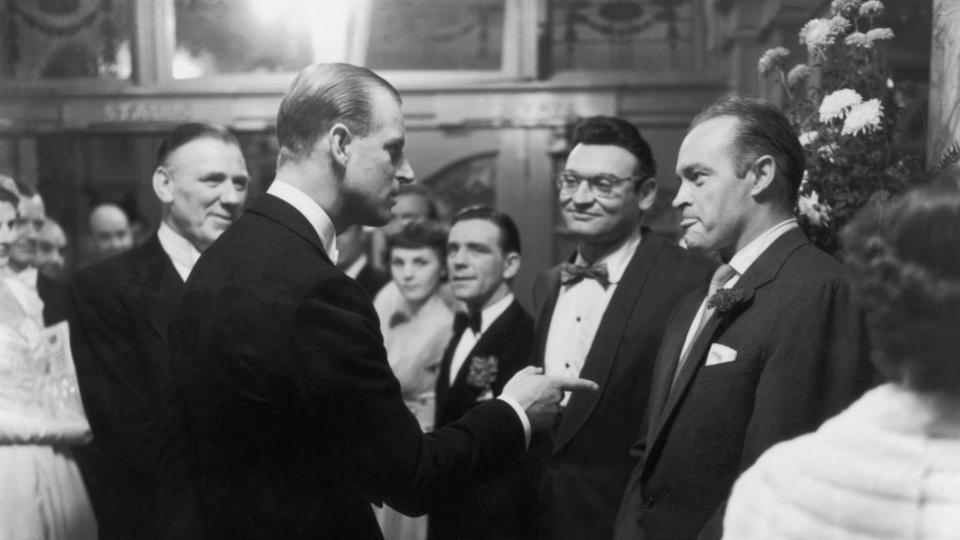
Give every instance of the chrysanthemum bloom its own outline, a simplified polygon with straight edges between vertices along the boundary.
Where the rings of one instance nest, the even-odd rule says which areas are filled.
[[[885,7],[880,0],[868,0],[859,7],[859,15],[863,17],[879,17],[884,13]]]
[[[852,25],[851,21],[846,18],[842,16],[835,16],[830,19],[831,29],[832,32],[835,37],[842,35],[851,29]]]
[[[824,97],[819,109],[819,118],[821,122],[828,122],[832,120],[844,117],[850,107],[862,103],[863,99],[857,92],[851,89],[839,89]]]
[[[801,63],[792,68],[787,75],[787,85],[791,88],[810,77],[812,71],[810,67],[805,64]]]
[[[807,147],[813,144],[819,137],[819,133],[816,131],[808,131],[799,135],[798,139],[802,146]]]
[[[799,213],[807,217],[811,224],[818,227],[826,225],[830,219],[830,209],[828,205],[819,201],[819,194],[815,191],[811,191],[809,195],[801,195],[798,199],[798,207]]]
[[[869,48],[873,46],[873,41],[865,33],[859,32],[854,32],[849,35],[845,38],[844,43],[850,46],[858,47]]]
[[[879,99],[875,98],[853,106],[847,114],[841,132],[844,135],[856,135],[862,133],[868,133],[874,131],[880,127],[882,118],[883,108]]]
[[[890,28],[882,27],[869,30],[866,34],[868,38],[872,41],[881,40],[889,40],[894,38],[894,33]]]
[[[758,71],[761,76],[765,76],[776,69],[782,69],[784,60],[790,55],[790,51],[784,47],[774,47],[776,48],[769,49],[763,54],[758,63]]]
[[[833,0],[831,4],[831,13],[835,15],[850,16],[857,12],[862,0]]]
[[[834,27],[829,19],[812,19],[804,25],[799,34],[799,41],[801,45],[806,45],[808,52],[812,55],[816,54],[835,42]]]

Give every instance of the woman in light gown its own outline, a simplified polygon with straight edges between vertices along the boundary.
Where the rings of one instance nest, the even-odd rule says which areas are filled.
[[[42,312],[43,304],[36,293],[15,278],[0,278],[0,540],[96,540],[97,533],[95,521],[85,487],[69,447],[87,442],[90,437],[90,429],[83,412],[72,364],[67,355],[55,353],[66,345],[66,332],[55,335],[43,332]],[[10,247],[16,233],[18,195],[0,186],[0,271],[6,268]]]
[[[443,353],[452,335],[453,313],[451,296],[444,280],[446,274],[445,251],[447,231],[442,224],[430,221],[418,221],[406,225],[387,239],[388,258],[392,279],[398,287],[385,287],[374,303],[379,316],[389,363],[400,383],[403,398],[425,432],[433,429],[435,402],[434,388]],[[386,540],[424,540],[427,529],[426,517],[410,518],[386,506],[375,511]]]

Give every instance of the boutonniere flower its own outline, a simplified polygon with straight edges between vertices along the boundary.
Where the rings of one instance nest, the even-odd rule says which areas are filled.
[[[489,356],[475,356],[470,359],[470,367],[467,379],[467,383],[472,387],[483,390],[489,389],[492,383],[496,381],[498,370],[498,360],[496,356],[491,355]]]
[[[714,309],[716,314],[720,316],[724,315],[732,311],[747,299],[747,292],[743,289],[735,287],[727,289],[718,289],[708,300],[707,307]]]

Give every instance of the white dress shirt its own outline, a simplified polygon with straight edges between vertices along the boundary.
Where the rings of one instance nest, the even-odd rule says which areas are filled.
[[[480,333],[475,333],[471,328],[467,327],[461,335],[453,356],[450,369],[449,382],[452,386],[456,378],[459,371],[465,362],[469,354],[478,342],[480,338],[500,316],[504,313],[514,300],[514,294],[511,292],[496,302],[481,311],[481,324]]]
[[[720,288],[729,289],[736,285],[739,279],[756,260],[782,235],[798,227],[796,219],[791,218],[781,222],[764,232],[735,254],[728,263],[736,271],[736,275],[723,284]],[[686,335],[680,358],[684,358],[692,344],[701,326],[702,319],[705,315],[708,298],[705,297],[702,302],[694,319]]]
[[[180,277],[185,283],[201,254],[192,243],[172,229],[166,222],[161,222],[157,232],[158,239],[163,250],[171,260],[175,269]]]
[[[338,257],[338,252],[336,240],[336,232],[332,221],[322,207],[313,200],[300,189],[277,178],[265,192],[288,203],[307,219],[310,224],[317,233],[326,252],[331,261],[336,264]]]
[[[582,369],[606,309],[629,263],[633,257],[641,241],[641,236],[638,228],[618,250],[590,264],[606,263],[610,284],[606,289],[594,279],[585,279],[569,285],[561,285],[550,322],[544,355],[545,373],[551,375],[578,377]],[[588,264],[578,252],[575,264]],[[562,403],[564,406],[569,400],[571,393],[567,392]]]

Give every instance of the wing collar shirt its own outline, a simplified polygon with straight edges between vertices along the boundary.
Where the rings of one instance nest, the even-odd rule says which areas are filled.
[[[368,258],[366,254],[362,254],[348,267],[343,272],[353,279],[356,280],[361,272],[368,262]]]
[[[476,333],[469,327],[465,329],[461,336],[454,353],[451,364],[449,378],[449,383],[452,385],[456,379],[459,371],[470,353],[476,345],[481,337],[500,316],[504,313],[514,300],[514,294],[510,293],[499,300],[481,311],[481,323],[480,332]]]
[[[302,191],[296,187],[280,180],[274,180],[266,192],[286,202],[295,208],[300,214],[304,216],[317,233],[328,256],[335,265],[337,263],[338,253],[335,228],[327,213],[314,201]]]
[[[162,222],[157,232],[157,236],[163,250],[169,257],[176,271],[185,283],[201,254],[199,250],[184,237],[177,233],[165,222]]]
[[[737,273],[720,287],[728,290],[735,286],[739,279],[748,269],[776,240],[789,231],[798,227],[797,220],[792,218],[781,222],[763,233],[735,254],[728,263]],[[702,320],[706,313],[707,298],[705,297],[692,323],[685,339],[681,354],[681,359],[685,356],[695,337],[702,325]]]
[[[618,250],[600,259],[587,263],[578,251],[575,264],[606,264],[609,276],[610,285],[606,289],[595,279],[585,279],[569,285],[561,285],[550,323],[545,350],[544,361],[546,374],[574,377],[579,376],[606,309],[626,269],[641,242],[641,235],[638,228]],[[566,405],[571,395],[567,392],[561,405]]]

